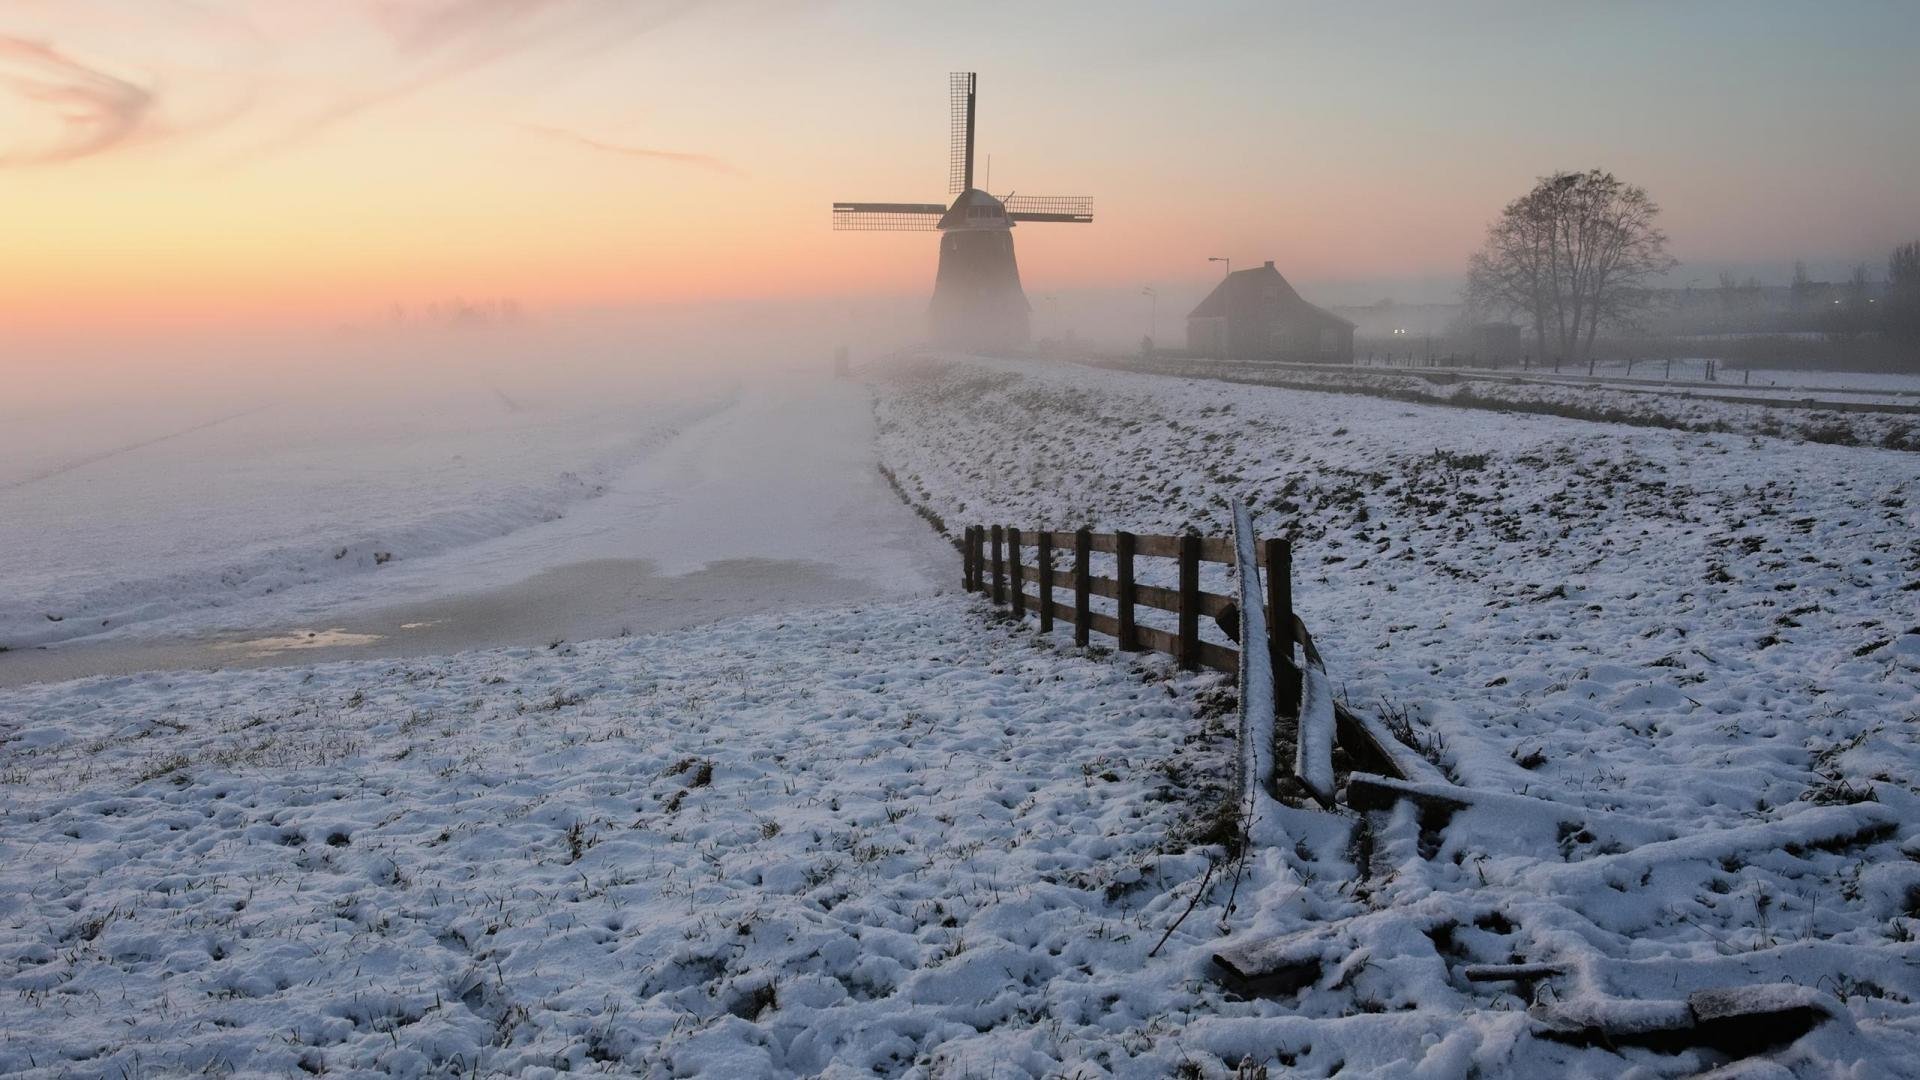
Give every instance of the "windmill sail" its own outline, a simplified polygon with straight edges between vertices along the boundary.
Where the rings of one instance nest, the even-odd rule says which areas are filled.
[[[958,194],[973,188],[974,113],[976,74],[970,72],[958,72],[950,74],[950,170],[949,193]]]
[[[1090,196],[1042,196],[1010,194],[1002,200],[1011,221],[1070,223],[1090,223],[1093,218]]]
[[[832,228],[837,231],[935,231],[947,207],[941,204],[835,202],[832,208]]]

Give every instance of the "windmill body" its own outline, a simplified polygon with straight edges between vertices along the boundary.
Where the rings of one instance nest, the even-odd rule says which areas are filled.
[[[950,166],[950,192],[957,195],[951,205],[932,203],[888,203],[840,202],[833,205],[834,228],[853,231],[940,231],[940,256],[929,316],[931,338],[938,344],[969,349],[995,349],[1025,343],[1030,337],[1030,306],[1022,290],[1012,240],[1012,227],[1021,222],[1089,223],[1092,219],[1090,200],[1084,197],[996,196],[973,186],[975,95],[976,75],[956,72],[951,81],[953,145]]]

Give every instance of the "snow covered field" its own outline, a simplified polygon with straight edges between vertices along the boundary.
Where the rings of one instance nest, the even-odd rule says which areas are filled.
[[[1736,986],[1820,1021],[1804,1037],[1783,1021],[1755,1075],[1907,1075],[1920,1024],[1920,711],[1920,461],[1907,452],[1609,425],[1031,363],[971,361],[908,365],[876,375],[879,454],[914,500],[945,521],[1224,532],[1229,496],[1248,496],[1262,528],[1296,535],[1297,600],[1347,701],[1378,713],[1479,803],[1457,812],[1269,810],[1244,858],[1231,841],[1232,681],[1173,673],[1165,659],[1078,650],[954,595],[914,596],[959,573],[874,473],[866,395],[849,384],[742,400],[651,452],[576,514],[454,552],[484,576],[633,530],[670,574],[757,555],[761,520],[800,520],[796,544],[821,562],[877,565],[887,600],[798,608],[653,636],[264,670],[134,675],[0,690],[0,1071],[42,1076],[239,1073],[989,1077],[1688,1076],[1729,1062],[1729,1049],[1686,1034],[1692,992]],[[1287,978],[1247,985],[1222,976],[1214,954],[1252,946],[1284,959]],[[1543,979],[1472,981],[1469,967],[1526,960],[1556,968]]]
[[[1707,387],[1696,388],[1716,393],[1747,389],[1756,391],[1768,389],[1832,390],[1851,398],[1899,402],[1911,395],[1920,395],[1920,374],[1887,372],[1862,372],[1815,369],[1755,368],[1751,374],[1727,362],[1692,358],[1675,359],[1669,368],[1665,361],[1641,360],[1630,366],[1620,361],[1598,363],[1594,377],[1601,382],[1612,380],[1639,386],[1671,380],[1677,383],[1707,381],[1714,365],[1718,364],[1718,378]],[[1483,368],[1449,369],[1479,371],[1541,379],[1561,378],[1570,383],[1587,381],[1584,367],[1569,366],[1558,376],[1546,369]]]
[[[1816,442],[1920,450],[1920,416],[1900,411],[1850,411],[1874,405],[1912,408],[1912,397],[1845,391],[1829,395],[1774,388],[1742,388],[1737,381],[1696,387],[1597,382],[1574,376],[1457,373],[1437,372],[1457,380],[1438,383],[1418,374],[1380,367],[1240,364],[1171,359],[1153,363],[1148,369],[1162,375],[1204,374],[1247,383],[1375,396],[1413,402],[1436,402],[1496,411],[1556,416],[1692,431],[1787,437]],[[1741,397],[1772,402],[1766,405],[1720,400],[1715,397]],[[1809,395],[1817,398],[1815,406],[1796,403]],[[1791,407],[1778,402],[1788,397],[1797,400]],[[1114,365],[1125,369],[1136,365],[1130,361]]]
[[[653,401],[625,400],[594,407],[514,398],[482,387],[408,392],[360,401],[269,400],[154,416],[134,410],[106,415],[77,410],[18,417],[6,424],[0,478],[0,644],[12,648],[102,634],[171,618],[173,628],[251,602],[303,586],[366,575],[390,562],[409,562],[559,518],[675,431],[726,404],[727,388],[677,389]]]
[[[1757,369],[1752,372],[1751,386],[1845,389],[1850,392],[1907,395],[1920,394],[1920,374],[1781,369]],[[1721,378],[1729,386],[1741,385],[1739,373],[1729,375],[1723,367]]]
[[[1296,536],[1297,599],[1342,693],[1354,706],[1404,718],[1404,735],[1461,784],[1550,800],[1573,822],[1618,815],[1630,837],[1593,825],[1557,832],[1552,816],[1459,814],[1445,828],[1401,814],[1372,857],[1374,882],[1350,896],[1398,935],[1420,921],[1408,912],[1428,903],[1456,925],[1473,904],[1501,909],[1500,924],[1534,922],[1484,953],[1580,957],[1586,991],[1645,997],[1648,972],[1687,983],[1732,956],[1747,977],[1853,989],[1854,1050],[1798,1050],[1810,1075],[1835,1066],[1874,1040],[1920,1026],[1914,940],[1920,908],[1916,724],[1920,724],[1920,469],[1908,453],[1477,412],[1046,364],[984,361],[914,365],[880,378],[883,453],[913,497],[949,522],[1224,533],[1230,495],[1248,497],[1262,526]],[[1598,869],[1556,896],[1563,858],[1588,859],[1669,837],[1698,837],[1705,846],[1634,879]],[[1878,839],[1807,859],[1808,841],[1779,849],[1819,814],[1864,814],[1890,826]],[[1408,948],[1403,937],[1391,952],[1429,966],[1453,944]],[[1776,822],[1781,835],[1757,841],[1739,830]]]
[[[1173,1024],[1216,1010],[1219,995],[1195,975],[1202,923],[1152,963],[1143,961],[1207,860],[1178,841],[1195,787],[1224,772],[1231,715],[1207,728],[1192,715],[1194,681],[1048,653],[949,599],[751,619],[704,631],[561,647],[234,674],[154,674],[0,694],[0,988],[0,1073],[52,1076],[198,1072],[548,1075],[569,1070],[709,1077],[1040,1074],[1064,1061],[1103,1060],[1134,1075],[1166,1075],[1187,1053]]]

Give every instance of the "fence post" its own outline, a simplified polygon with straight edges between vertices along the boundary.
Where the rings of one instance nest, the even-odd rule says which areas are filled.
[[[1002,526],[995,525],[991,527],[991,561],[992,583],[992,600],[996,605],[1005,603],[1003,558],[1002,554],[1003,532]]]
[[[1037,539],[1037,552],[1040,596],[1039,605],[1040,630],[1047,633],[1053,629],[1054,616],[1052,607],[1053,587],[1053,557],[1051,540],[1052,530],[1040,530]]]
[[[963,563],[963,590],[970,592],[978,591],[978,579],[976,563],[975,526],[966,526],[963,531],[962,545]]]
[[[1134,567],[1136,536],[1132,532],[1115,531],[1118,589],[1118,648],[1123,651],[1138,651],[1135,612],[1137,590],[1134,578]]]
[[[975,525],[972,531],[973,587],[974,591],[983,593],[987,591],[984,545],[985,541],[985,526]]]
[[[1233,502],[1236,594],[1239,617],[1239,642],[1238,685],[1240,693],[1239,752],[1236,756],[1236,790],[1250,815],[1266,800],[1274,771],[1276,727],[1271,691],[1277,682],[1270,668],[1275,632],[1263,616],[1258,565],[1259,558],[1251,515],[1244,503],[1237,499]],[[1269,642],[1263,651],[1262,640]]]
[[[1018,528],[1009,526],[1007,531],[1011,601],[1013,613],[1016,618],[1023,618],[1025,614],[1024,571],[1023,567],[1021,533]]]
[[[1199,575],[1201,540],[1197,534],[1188,533],[1181,536],[1179,551],[1179,609],[1178,613],[1179,647],[1178,662],[1183,669],[1196,671],[1199,666]]]
[[[1075,621],[1075,644],[1085,648],[1090,642],[1090,587],[1089,582],[1091,542],[1090,528],[1082,527],[1076,531],[1074,565]]]
[[[1297,717],[1300,701],[1300,673],[1294,659],[1295,626],[1291,590],[1291,563],[1290,542],[1284,538],[1270,538],[1265,541],[1269,619],[1269,640],[1273,658],[1273,672],[1277,713],[1289,717]]]

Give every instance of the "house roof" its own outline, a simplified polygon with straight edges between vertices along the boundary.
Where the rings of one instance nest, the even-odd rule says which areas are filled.
[[[1264,311],[1284,317],[1308,316],[1335,322],[1351,328],[1356,324],[1305,301],[1276,269],[1271,260],[1259,267],[1232,272],[1188,315],[1189,319],[1227,316],[1229,310],[1250,314]]]

